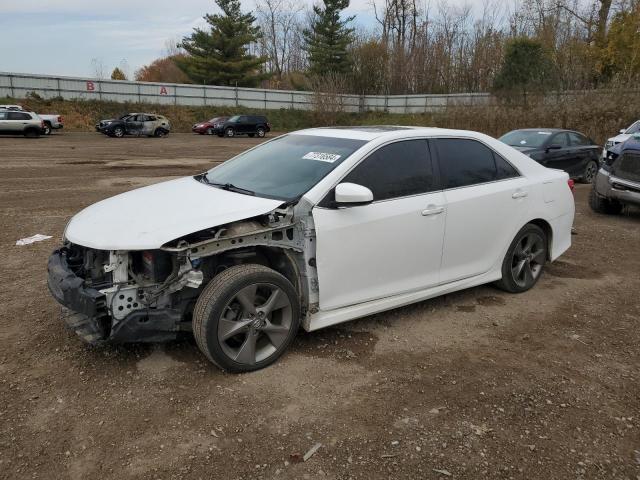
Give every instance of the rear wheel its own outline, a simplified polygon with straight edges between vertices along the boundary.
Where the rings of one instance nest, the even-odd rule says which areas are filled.
[[[268,366],[279,358],[294,339],[300,323],[300,307],[298,297],[294,287],[284,276],[265,266],[253,264],[230,267],[218,275],[204,288],[194,307],[193,326],[194,336],[199,347],[209,360],[225,370],[232,372],[244,372],[256,370]]]
[[[168,135],[168,132],[164,129],[160,128],[157,128],[154,133],[154,136],[159,138],[164,137]]]
[[[258,137],[261,138],[265,137],[266,132],[264,128],[260,127],[259,126],[256,132]]]
[[[596,189],[596,184],[594,183],[590,192],[589,200],[589,204],[592,210],[597,213],[614,215],[618,214],[622,211],[623,205],[619,202],[615,200],[608,199],[599,195]]]
[[[43,134],[46,135],[50,135],[52,132],[52,127],[50,123],[45,121],[43,129]]]
[[[511,244],[503,261],[502,270],[502,279],[495,284],[500,288],[511,293],[520,293],[528,290],[536,284],[542,273],[547,257],[547,236],[541,228],[533,224],[527,224],[517,234]]]
[[[226,136],[230,138],[235,136],[235,132],[233,128],[230,127],[225,130],[225,136]]]
[[[579,179],[580,182],[588,184],[592,183],[597,173],[598,169],[598,164],[594,161],[590,161],[585,168],[584,172]]]

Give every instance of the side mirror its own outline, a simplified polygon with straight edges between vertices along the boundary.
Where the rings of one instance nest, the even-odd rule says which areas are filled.
[[[365,205],[371,203],[373,200],[373,193],[369,188],[353,183],[340,183],[335,188],[335,202],[336,206],[350,206]]]
[[[558,144],[552,144],[548,146],[547,147],[546,149],[547,151],[552,150],[557,150],[562,148],[562,146]]]
[[[618,132],[621,134],[625,134],[626,130],[627,129],[622,129]]]

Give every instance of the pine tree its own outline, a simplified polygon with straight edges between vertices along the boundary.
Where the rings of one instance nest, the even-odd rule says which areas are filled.
[[[255,86],[268,75],[260,74],[260,68],[267,59],[249,54],[247,50],[249,44],[258,41],[260,34],[260,28],[254,25],[255,18],[251,13],[243,14],[240,7],[240,0],[216,0],[216,4],[221,8],[222,14],[206,14],[204,18],[210,26],[210,32],[195,27],[193,34],[184,38],[179,46],[185,50],[187,54],[184,58],[177,58],[176,63],[194,82],[213,85],[224,85]]]
[[[114,80],[127,80],[127,78],[125,74],[119,67],[115,67],[112,73],[111,74],[111,79]]]
[[[351,16],[341,21],[340,17],[341,11],[349,6],[349,0],[323,0],[324,8],[319,5],[313,7],[314,17],[311,23],[311,28],[303,31],[305,43],[305,49],[308,53],[310,66],[309,70],[311,74],[322,75],[329,73],[348,73],[351,65],[347,49],[353,39],[354,29],[347,26],[355,18]]]

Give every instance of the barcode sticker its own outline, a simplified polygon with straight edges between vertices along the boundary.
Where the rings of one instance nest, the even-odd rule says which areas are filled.
[[[320,161],[324,162],[333,163],[338,160],[342,156],[337,154],[317,152],[310,152],[306,154],[301,158],[306,159]]]

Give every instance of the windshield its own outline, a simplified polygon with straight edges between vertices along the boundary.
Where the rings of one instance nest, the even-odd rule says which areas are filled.
[[[214,117],[207,122],[210,123],[216,123],[224,121],[224,117]]]
[[[307,135],[286,135],[265,143],[230,160],[207,172],[206,179],[209,183],[225,185],[230,184],[237,188],[252,191],[258,196],[287,200],[297,199],[305,193],[359,148],[367,142],[362,140],[335,138]]]
[[[240,116],[233,116],[227,121],[232,122],[237,122],[239,120]]]
[[[500,141],[514,147],[533,147],[535,148],[543,146],[552,133],[553,132],[524,130],[517,130],[508,133],[499,138]]]
[[[625,132],[625,134],[631,134],[640,133],[640,121],[637,121],[628,128]]]

